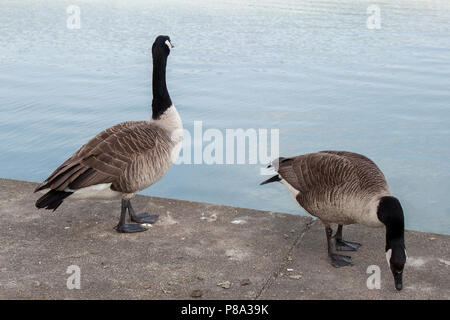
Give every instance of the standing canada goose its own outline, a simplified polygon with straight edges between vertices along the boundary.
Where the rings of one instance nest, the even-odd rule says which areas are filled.
[[[182,137],[182,124],[181,119],[175,107],[172,103],[166,85],[166,64],[172,45],[168,36],[158,36],[152,46],[153,68],[152,87],[153,85],[152,116],[150,120],[142,121],[132,121],[120,123],[99,133],[84,145],[50,175],[35,191],[51,189],[36,201],[36,207],[56,210],[66,197],[81,198],[103,198],[122,197],[121,213],[119,222],[115,229],[119,232],[127,233],[145,231],[145,227],[139,224],[125,224],[126,213],[128,209],[131,221],[139,223],[154,223],[158,216],[145,213],[141,214],[136,214],[131,205],[130,201],[137,192],[148,187],[161,179],[176,160],[181,149]]]
[[[371,227],[386,226],[386,257],[394,277],[396,290],[402,290],[402,275],[406,259],[406,254],[404,240],[404,215],[399,200],[392,196],[383,174],[373,161],[362,155],[344,151],[322,151],[289,158],[280,158],[274,161],[267,167],[272,167],[278,174],[260,184],[278,181],[285,185],[292,194],[300,206],[310,214],[320,219],[325,227],[328,246],[328,252],[332,265],[336,267],[346,266],[352,263],[351,257],[337,254],[336,251],[356,251],[361,245],[357,243],[342,240],[342,229],[344,225],[357,223]],[[332,236],[331,223],[338,223],[338,228],[336,234]]]

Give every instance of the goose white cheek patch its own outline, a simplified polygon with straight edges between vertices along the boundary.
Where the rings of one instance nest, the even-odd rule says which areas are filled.
[[[389,266],[390,266],[390,260],[392,253],[392,249],[388,249],[390,250],[386,251],[386,259]]]
[[[165,43],[168,47],[170,49],[172,49],[172,45],[169,40],[166,40]]]

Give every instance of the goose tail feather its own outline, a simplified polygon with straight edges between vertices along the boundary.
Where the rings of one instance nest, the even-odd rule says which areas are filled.
[[[45,194],[36,201],[35,206],[39,209],[44,208],[49,210],[53,209],[54,212],[61,204],[62,204],[63,200],[72,194],[74,193],[72,192],[60,191],[55,190],[51,190]]]

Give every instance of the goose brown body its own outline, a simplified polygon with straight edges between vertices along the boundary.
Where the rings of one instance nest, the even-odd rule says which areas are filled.
[[[358,223],[369,226],[376,227],[384,225],[377,218],[377,209],[380,198],[391,195],[384,175],[372,160],[360,154],[344,151],[322,151],[289,158],[280,158],[278,164],[274,164],[282,183],[286,184],[293,194],[299,205],[312,215],[318,217],[326,224],[332,223],[347,224]]]
[[[51,174],[37,190],[48,188],[59,191],[74,191],[96,185],[110,184],[111,190],[126,194],[133,194],[153,184],[163,177],[172,164],[171,153],[177,142],[172,139],[169,132],[152,121],[131,121],[120,123],[99,133],[84,145]]]

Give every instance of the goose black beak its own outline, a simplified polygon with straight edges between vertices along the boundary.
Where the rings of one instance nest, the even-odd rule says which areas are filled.
[[[281,180],[278,175],[278,174],[260,183],[260,185],[263,185],[268,183],[280,181]]]
[[[402,272],[398,273],[397,272],[393,273],[395,284],[395,288],[399,291],[401,291],[403,287],[402,280]]]

